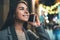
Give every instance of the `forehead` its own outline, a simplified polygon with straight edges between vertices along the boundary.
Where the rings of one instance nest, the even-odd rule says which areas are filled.
[[[23,3],[20,3],[16,6],[19,7],[26,7],[27,9],[27,5]]]

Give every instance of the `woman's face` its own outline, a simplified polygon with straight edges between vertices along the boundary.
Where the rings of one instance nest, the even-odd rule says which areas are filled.
[[[29,17],[29,14],[27,6],[23,3],[19,3],[17,6],[16,11],[16,19],[23,21],[28,21]]]

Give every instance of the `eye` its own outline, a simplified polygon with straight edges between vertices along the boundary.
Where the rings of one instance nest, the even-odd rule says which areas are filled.
[[[24,7],[19,7],[20,10],[24,10]]]

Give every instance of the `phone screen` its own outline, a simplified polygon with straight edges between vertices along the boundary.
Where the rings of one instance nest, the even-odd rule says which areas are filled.
[[[32,22],[36,21],[36,16],[33,14],[32,13],[29,17],[29,20],[27,21]]]

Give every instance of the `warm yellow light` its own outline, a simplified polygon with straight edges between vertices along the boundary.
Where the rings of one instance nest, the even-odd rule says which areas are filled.
[[[40,8],[38,8],[38,10],[40,14],[40,10],[42,10],[43,7],[43,11],[47,12],[46,11],[51,14],[55,14],[55,13],[58,13],[58,10],[56,9],[56,10],[52,10],[54,9],[60,5],[60,2],[57,3],[56,4],[50,7],[50,6],[46,6],[42,4],[39,5]],[[41,8],[42,7],[42,8]]]

